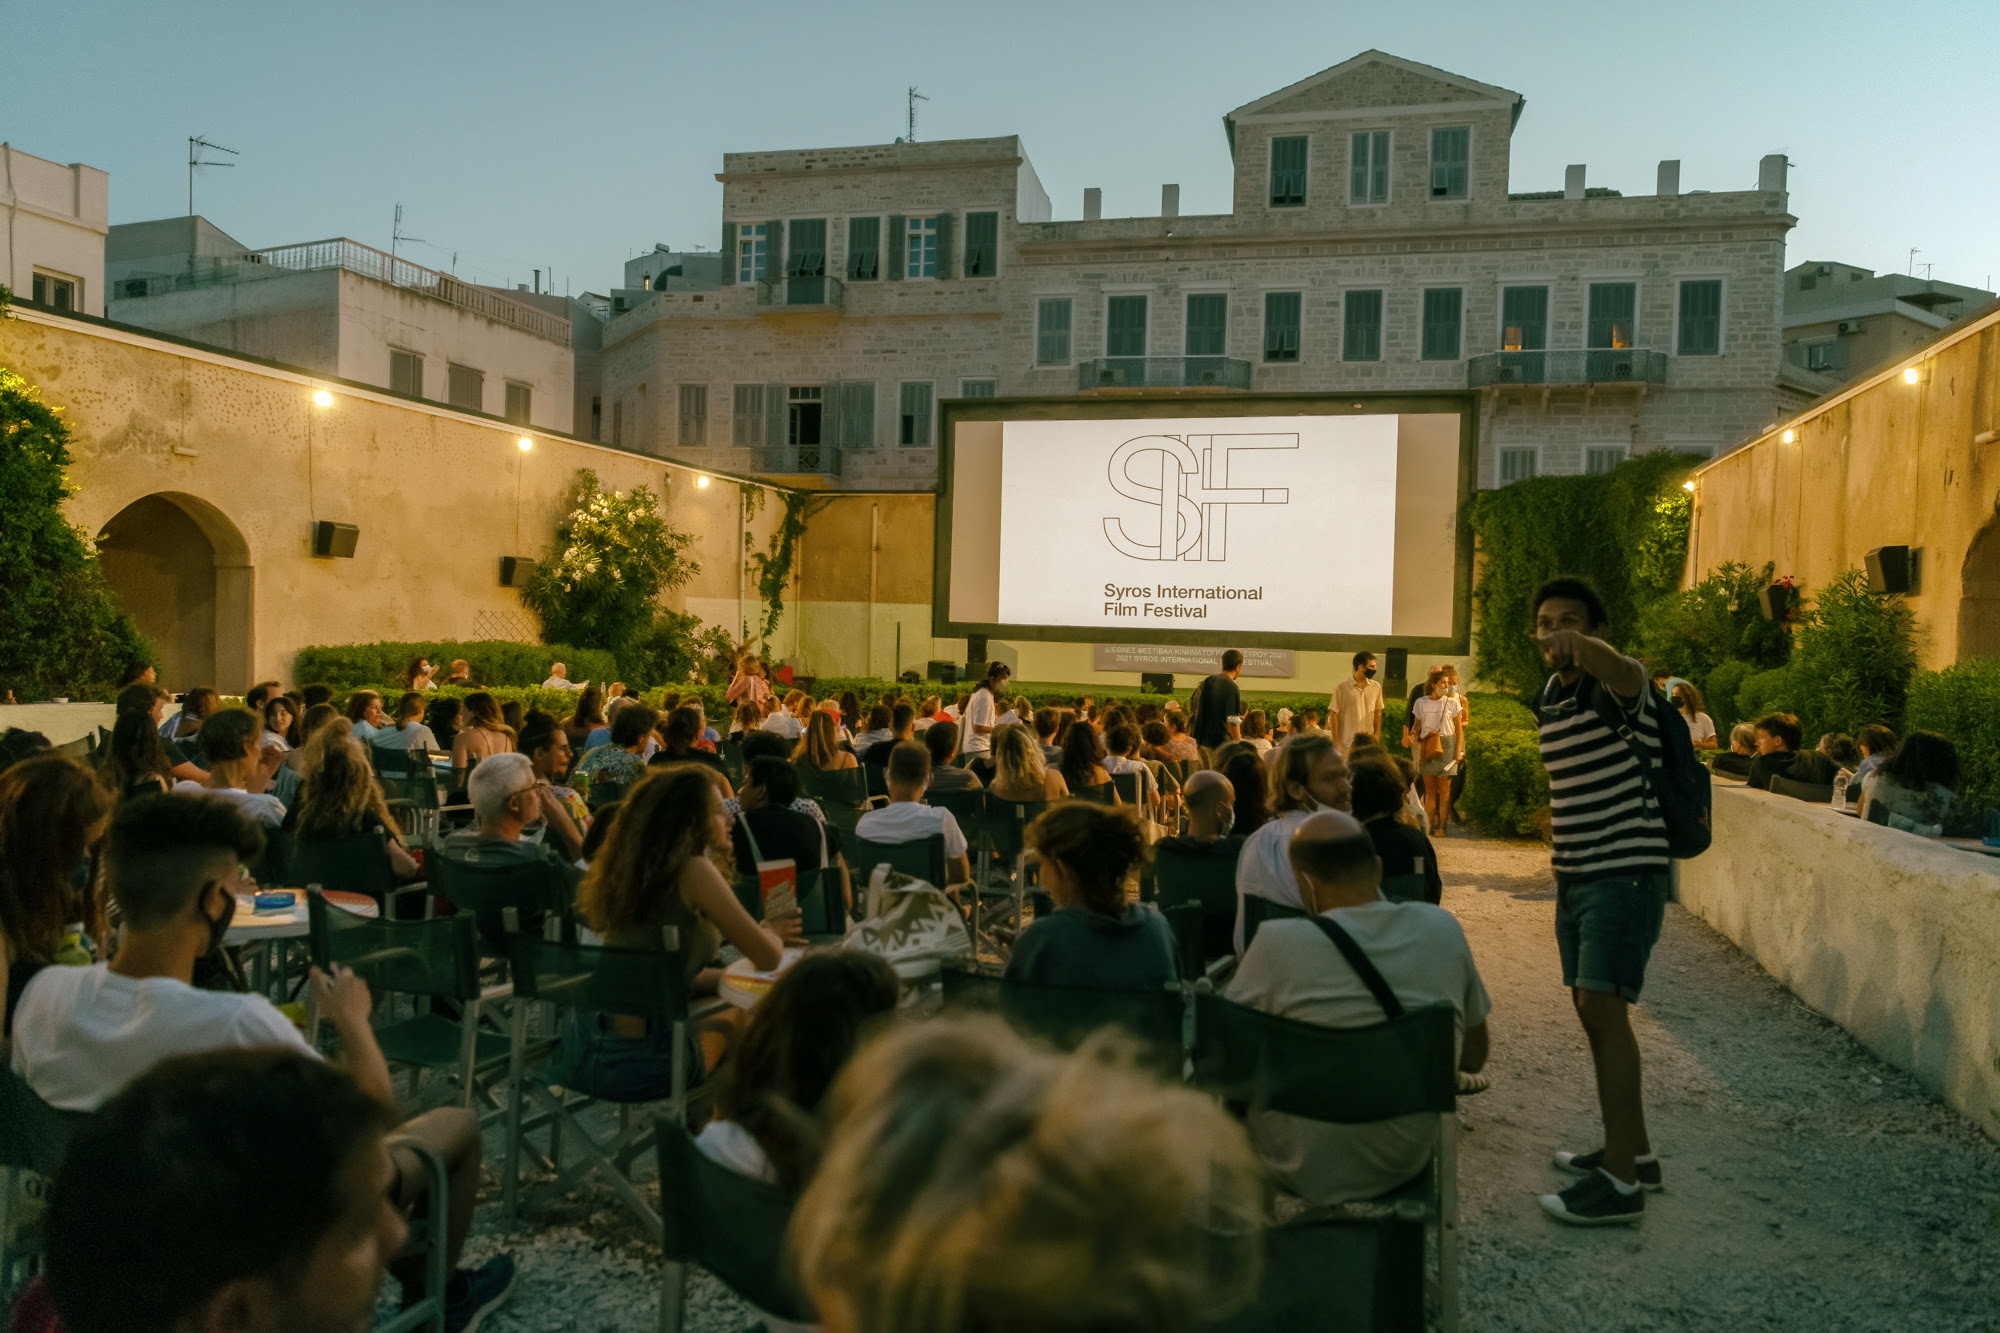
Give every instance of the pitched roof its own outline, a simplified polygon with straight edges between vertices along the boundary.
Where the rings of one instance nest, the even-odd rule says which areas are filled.
[[[1249,119],[1269,117],[1304,118],[1334,114],[1351,109],[1481,103],[1510,107],[1513,122],[1517,122],[1525,100],[1520,93],[1372,49],[1239,107],[1224,116],[1224,126],[1233,150],[1236,124]]]

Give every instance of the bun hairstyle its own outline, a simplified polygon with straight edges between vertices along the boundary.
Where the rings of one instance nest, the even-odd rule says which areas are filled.
[[[1026,842],[1042,860],[1060,862],[1077,883],[1084,906],[1094,912],[1115,918],[1123,916],[1125,907],[1124,880],[1146,857],[1146,845],[1131,807],[1108,807],[1080,801],[1054,804],[1026,829]]]

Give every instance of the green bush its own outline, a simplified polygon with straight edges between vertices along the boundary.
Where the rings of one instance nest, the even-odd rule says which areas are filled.
[[[1751,662],[1731,659],[1715,667],[1695,682],[1715,726],[1720,747],[1727,749],[1729,731],[1745,718],[1736,705],[1737,695],[1747,677],[1758,669]]]
[[[1457,807],[1462,817],[1487,834],[1518,837],[1546,837],[1548,833],[1549,783],[1540,755],[1538,732],[1531,726],[1494,725],[1475,708],[1466,748],[1466,783]]]
[[[1738,720],[1753,722],[1773,712],[1799,714],[1800,704],[1795,695],[1793,669],[1788,666],[1753,672],[1745,676],[1734,697],[1734,710]]]
[[[733,645],[726,631],[718,627],[704,628],[697,616],[662,609],[657,612],[651,624],[616,654],[621,675],[630,683],[651,685],[684,684],[694,678],[713,683],[720,674],[726,684],[727,666]]]
[[[1633,647],[1650,663],[1693,681],[1707,693],[1720,691],[1706,684],[1724,664],[1739,660],[1754,669],[1784,665],[1791,649],[1787,625],[1763,618],[1757,595],[1772,582],[1775,567],[1768,563],[1759,571],[1734,561],[1719,566],[1689,588],[1660,597],[1640,608]]]
[[[1900,730],[1904,719],[1907,693],[1917,665],[1914,616],[1903,597],[1873,593],[1863,572],[1850,569],[1838,575],[1814,595],[1811,608],[1799,630],[1793,660],[1795,709],[1812,737],[1831,730],[1851,734],[1869,723],[1883,723]]]
[[[539,686],[552,662],[565,662],[570,680],[607,684],[617,677],[617,663],[612,653],[564,644],[536,645],[497,640],[478,641],[389,642],[307,647],[298,651],[293,668],[293,680],[299,683],[324,682],[344,691],[365,687],[385,691],[400,691],[399,679],[412,659],[421,656],[432,662],[441,681],[451,660],[463,658],[470,664],[474,680],[484,686],[509,687]]]
[[[628,491],[605,491],[593,471],[581,469],[565,498],[565,513],[552,544],[538,564],[522,596],[523,604],[541,619],[545,639],[619,651],[652,629],[659,612],[659,593],[683,585],[700,570],[684,553],[692,538],[669,527],[659,508],[657,497],[644,485]]]
[[[1908,730],[1930,730],[1950,738],[1957,750],[1960,768],[1959,793],[1965,805],[1981,811],[2000,806],[2000,659],[1984,658],[1968,660],[1916,676],[1909,686],[1904,719]]]

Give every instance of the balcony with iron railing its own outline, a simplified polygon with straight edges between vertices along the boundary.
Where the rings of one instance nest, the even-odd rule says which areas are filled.
[[[839,313],[844,310],[844,283],[838,278],[825,275],[796,275],[775,279],[761,280],[756,283],[758,313],[767,315]]]
[[[1217,356],[1172,357],[1118,357],[1095,358],[1078,364],[1078,389],[1079,393],[1143,391],[1248,391],[1251,381],[1250,361]]]
[[[759,472],[793,475],[810,474],[825,476],[840,476],[842,449],[833,443],[766,445],[761,451]]]
[[[1470,357],[1467,362],[1468,388],[1514,385],[1591,387],[1629,385],[1665,385],[1668,361],[1666,353],[1636,348],[1505,351]]]

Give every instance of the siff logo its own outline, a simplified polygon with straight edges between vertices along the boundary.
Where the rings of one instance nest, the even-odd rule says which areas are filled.
[[[1231,505],[1288,504],[1289,488],[1230,487],[1231,456],[1250,451],[1299,449],[1299,435],[1288,433],[1133,437],[1119,446],[1108,462],[1110,487],[1119,495],[1150,507],[1143,520],[1135,520],[1136,537],[1120,516],[1106,516],[1103,521],[1105,535],[1114,549],[1130,558],[1155,561],[1223,561],[1227,554],[1227,515]]]

